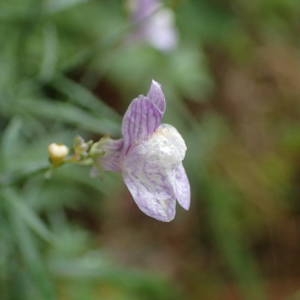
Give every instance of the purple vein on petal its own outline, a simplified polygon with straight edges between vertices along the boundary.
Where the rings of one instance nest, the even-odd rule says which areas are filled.
[[[154,103],[161,113],[164,114],[164,113],[166,109],[166,104],[165,97],[160,84],[154,80],[153,79],[149,90],[147,96],[150,100],[153,104]]]
[[[145,114],[149,112],[144,111],[148,108],[145,107],[143,99],[145,99],[146,98],[141,98],[140,97],[141,101],[138,101],[136,107],[136,116],[137,120],[135,124],[135,134],[134,136],[138,138],[145,137],[146,135],[146,133],[144,131],[145,128],[144,128],[143,124],[145,124]]]
[[[106,143],[105,145],[104,143],[103,149],[106,153],[105,154],[100,160],[102,165],[105,170],[114,171],[120,171],[121,169],[121,156],[123,145],[123,139],[116,140],[108,139]]]
[[[129,107],[123,119],[122,130],[123,135],[124,139],[124,153],[127,153],[130,147],[135,144],[147,139],[158,127],[161,121],[162,115],[155,105],[145,96],[140,96],[134,100]]]
[[[171,184],[170,184],[168,176],[161,167],[152,161],[145,161],[144,158],[133,150],[126,158],[124,163],[123,176],[125,182],[135,202],[142,211],[149,216],[161,221],[170,222],[175,216],[175,211],[176,201]]]

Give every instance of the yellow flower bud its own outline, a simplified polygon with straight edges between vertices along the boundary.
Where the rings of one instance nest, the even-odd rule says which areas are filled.
[[[51,143],[50,145],[49,143],[48,150],[49,156],[51,160],[52,163],[57,166],[63,163],[69,152],[69,148],[66,145],[62,144]]]

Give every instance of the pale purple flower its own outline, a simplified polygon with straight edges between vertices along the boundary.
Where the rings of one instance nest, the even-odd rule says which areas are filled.
[[[179,133],[173,126],[166,124],[161,124],[162,119],[166,109],[166,104],[163,92],[159,83],[153,80],[147,96],[140,95],[131,102],[124,116],[122,124],[122,130],[123,138],[118,140],[108,139],[104,142],[103,148],[105,154],[101,161],[103,168],[108,170],[121,172],[125,183],[138,207],[147,215],[161,221],[169,222],[175,218],[176,200],[184,209],[188,210],[190,205],[190,187],[188,179],[182,163],[185,156],[186,148],[185,142]]]
[[[144,40],[148,42],[151,46],[159,50],[164,51],[170,51],[176,48],[178,40],[178,33],[175,26],[175,20],[173,11],[171,9],[164,7],[161,0],[134,0],[132,4],[132,14],[133,21],[137,24],[136,31],[134,34],[134,38],[138,40]]]

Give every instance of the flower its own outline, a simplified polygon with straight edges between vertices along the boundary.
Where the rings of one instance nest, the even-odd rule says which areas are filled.
[[[184,168],[182,162],[185,156],[186,149],[186,145],[183,139],[179,133],[173,126],[166,124],[161,124],[162,119],[166,109],[166,104],[163,92],[159,83],[153,80],[147,96],[140,95],[131,102],[124,116],[122,124],[122,129],[123,139],[115,140],[106,137],[103,144],[104,156],[100,159],[102,167],[106,170],[121,172],[125,183],[138,207],[147,215],[161,221],[168,222],[174,219],[176,210],[176,200],[184,209],[188,210],[190,205],[190,185]]]
[[[147,41],[151,46],[159,50],[164,51],[170,51],[175,49],[177,45],[178,39],[178,33],[175,26],[175,19],[173,11],[171,9],[164,7],[161,0],[136,0],[132,5],[133,22],[137,23],[137,29],[134,35],[134,38]]]

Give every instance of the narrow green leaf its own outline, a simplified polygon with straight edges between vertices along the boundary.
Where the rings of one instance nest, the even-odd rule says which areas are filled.
[[[1,152],[1,160],[3,165],[7,167],[9,166],[10,161],[16,152],[17,151],[21,148],[20,145],[20,131],[22,127],[22,122],[20,118],[16,117],[15,117],[13,118],[12,118],[9,124],[6,128],[2,136],[0,154]]]
[[[15,209],[15,205],[10,206],[9,215],[10,220],[12,229],[15,235],[16,242],[27,270],[29,278],[31,276],[33,280],[32,287],[36,289],[39,293],[41,297],[40,299],[51,300],[56,299],[55,295],[55,291],[48,273],[47,273],[39,252],[36,242],[23,217],[24,212]],[[3,189],[4,196],[6,200],[10,203],[15,201],[15,195],[12,189]]]
[[[53,238],[52,234],[47,228],[41,220],[35,213],[33,210],[32,210],[22,201],[21,200],[16,192],[15,193],[13,189],[3,189],[3,194],[4,194],[6,198],[8,198],[14,210],[19,216],[27,225],[29,227],[41,238],[48,242],[52,242]]]
[[[48,24],[44,29],[44,47],[43,58],[41,66],[40,75],[41,79],[47,81],[51,79],[54,76],[58,53],[58,40],[57,36],[56,27],[52,24]]]
[[[47,119],[73,125],[84,130],[90,131],[95,133],[110,134],[115,134],[119,133],[120,129],[120,124],[117,122],[105,117],[101,118],[97,118],[85,111],[69,103],[55,102],[50,100],[38,99],[26,99],[25,101],[21,101],[17,104],[21,114],[26,112],[33,115]]]
[[[56,78],[53,82],[54,87],[69,97],[70,101],[87,109],[91,111],[96,115],[100,117],[104,116],[113,120],[120,122],[120,116],[112,109],[102,101],[98,99],[88,90],[83,86],[65,77],[59,76],[61,77]]]

